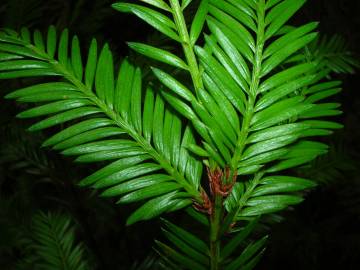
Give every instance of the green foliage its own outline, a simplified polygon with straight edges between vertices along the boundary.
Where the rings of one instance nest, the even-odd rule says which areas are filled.
[[[136,52],[166,65],[151,68],[156,79],[143,78],[143,70],[127,58],[122,61],[117,72],[109,45],[99,48],[95,39],[91,43],[87,56],[82,55],[78,36],[71,37],[66,29],[59,34],[53,25],[44,37],[37,29],[32,33],[25,27],[19,33],[5,28],[0,34],[0,79],[44,77],[48,80],[12,91],[6,98],[36,105],[18,114],[19,118],[47,117],[32,125],[28,130],[37,131],[61,125],[62,129],[43,143],[43,147],[51,147],[66,156],[77,156],[75,162],[106,162],[106,165],[81,181],[79,185],[101,190],[101,196],[118,198],[118,203],[145,201],[127,220],[127,225],[192,206],[199,211],[189,210],[193,218],[201,222],[210,235],[209,240],[204,240],[168,221],[164,222],[164,233],[173,246],[159,242],[157,250],[164,260],[164,264],[171,268],[245,270],[254,268],[264,251],[266,236],[254,241],[247,239],[261,216],[277,212],[303,201],[303,191],[316,186],[311,180],[287,175],[285,170],[309,163],[329,150],[326,144],[315,141],[316,137],[328,135],[342,126],[328,118],[341,114],[340,105],[327,99],[340,92],[341,81],[329,79],[331,71],[351,73],[358,63],[347,55],[343,41],[335,37],[329,42],[317,42],[316,22],[289,28],[288,21],[304,4],[306,0],[201,0],[191,22],[185,21],[186,8],[196,1],[160,0],[137,3],[114,3],[113,8],[121,12],[132,13],[160,32],[182,48],[183,55],[138,42],[130,42],[128,46]],[[202,177],[206,166],[208,179]],[[235,254],[240,246],[242,251]]]
[[[327,37],[328,36],[319,37],[309,44],[308,48],[306,48],[304,55],[307,59],[315,59],[322,62],[332,71],[336,73],[355,73],[355,68],[360,68],[360,63],[353,53],[349,50],[348,45],[342,37],[338,35],[333,35],[335,36]]]
[[[65,215],[56,213],[54,214],[40,212],[34,215],[30,231],[31,235],[30,238],[25,241],[25,248],[28,254],[23,260],[18,263],[18,269],[45,269],[80,270],[82,269],[87,270],[92,268],[84,258],[86,254],[85,250],[82,244],[76,244],[75,239],[75,228],[71,223],[71,219]]]
[[[70,121],[78,120],[70,126],[45,141],[44,146],[50,146],[68,156],[78,155],[77,162],[111,161],[113,162],[81,181],[80,185],[91,185],[96,188],[109,188],[102,192],[103,196],[116,196],[126,193],[130,193],[118,202],[130,202],[153,198],[129,218],[129,224],[141,219],[148,219],[163,212],[176,210],[190,204],[189,196],[197,199],[199,182],[201,174],[201,163],[192,158],[184,149],[185,145],[194,140],[190,127],[182,128],[182,124],[178,117],[165,108],[163,99],[149,87],[142,105],[141,70],[132,65],[128,60],[124,60],[120,68],[118,78],[115,82],[111,52],[106,44],[97,58],[97,41],[92,41],[86,66],[83,68],[77,36],[73,37],[70,49],[67,29],[61,33],[58,44],[56,44],[55,28],[50,27],[48,32],[46,47],[40,34],[36,34],[33,39],[34,45],[30,43],[28,30],[24,28],[21,37],[9,31],[2,34],[2,51],[20,53],[23,60],[13,60],[13,67],[4,68],[1,74],[2,78],[22,77],[42,75],[59,76],[64,81],[44,83],[23,88],[11,93],[7,97],[29,102],[51,102],[18,114],[20,118],[36,117],[49,115],[49,117],[34,124],[29,129],[33,131],[44,129]],[[164,189],[154,189],[154,185],[161,182],[168,182]],[[57,94],[47,95],[49,87]],[[53,59],[56,46],[58,61]],[[171,131],[176,131],[177,136],[170,136]],[[185,189],[189,195],[180,191]],[[126,180],[126,191],[123,184]],[[95,91],[91,90],[95,84]],[[78,118],[85,118],[81,122]]]
[[[209,265],[211,253],[207,244],[198,236],[187,231],[166,220],[163,220],[164,225],[163,230],[164,235],[173,246],[173,247],[157,240],[157,249],[168,269],[190,269],[209,269],[210,265]],[[258,219],[254,219],[250,222],[224,245],[221,255],[219,265],[221,265],[222,269],[250,269],[255,266],[265,250],[264,246],[268,237],[266,236],[256,241],[251,241],[248,239],[250,234],[257,224]],[[237,252],[238,247],[242,247],[243,250],[236,260],[232,259],[231,255]]]

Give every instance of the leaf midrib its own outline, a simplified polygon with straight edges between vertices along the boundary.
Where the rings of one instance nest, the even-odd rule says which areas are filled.
[[[88,96],[91,101],[95,103],[101,110],[121,128],[145,150],[172,178],[176,181],[192,196],[194,200],[201,202],[201,198],[199,192],[192,186],[188,182],[182,174],[174,168],[170,162],[166,159],[164,155],[160,153],[143,137],[135,131],[135,129],[118,114],[95,95],[92,90],[87,87],[84,83],[77,78],[63,65],[58,61],[52,58],[41,50],[37,49],[37,47],[31,44],[25,44],[22,39],[18,41],[23,42],[24,46],[32,50],[37,54],[45,58],[44,60],[48,62],[53,65],[54,69],[62,74],[66,79],[77,87],[81,91]]]
[[[240,134],[238,139],[237,146],[231,161],[231,170],[234,175],[237,170],[238,164],[241,159],[243,152],[245,148],[249,132],[251,121],[254,114],[254,108],[260,82],[263,56],[263,49],[265,44],[265,40],[264,36],[265,28],[264,14],[265,10],[260,10],[260,7],[258,10],[258,23],[257,38],[255,52],[254,63],[250,88],[247,105],[242,124]],[[251,196],[254,190],[258,184],[264,173],[265,172],[259,172],[255,174],[253,180],[250,181],[247,189],[241,197],[235,212],[233,219],[236,219],[239,213],[246,204],[246,203]]]
[[[265,10],[260,10],[259,7],[258,14],[258,22],[257,39],[255,51],[254,63],[252,75],[252,79],[246,109],[243,120],[240,133],[238,140],[236,149],[233,156],[231,163],[231,168],[233,173],[237,170],[238,164],[241,159],[242,154],[246,145],[247,138],[248,138],[251,121],[254,114],[254,108],[260,82],[262,65],[263,55],[263,50],[265,43],[265,36],[264,38],[265,27],[264,14]]]

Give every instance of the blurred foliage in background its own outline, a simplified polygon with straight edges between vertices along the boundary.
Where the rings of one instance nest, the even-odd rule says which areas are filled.
[[[72,253],[81,254],[82,262],[67,261],[69,269],[162,269],[152,249],[153,238],[161,238],[160,226],[153,226],[156,220],[125,228],[125,218],[132,209],[119,208],[109,200],[98,198],[90,189],[78,189],[76,183],[92,168],[72,164],[70,160],[40,147],[40,142],[44,135],[40,133],[28,133],[23,130],[24,123],[13,116],[20,110],[11,102],[2,100],[0,113],[0,269],[55,269],[54,261],[42,255],[41,247],[58,252],[67,252],[69,259]],[[357,89],[360,82],[360,75],[339,75],[344,82],[344,90],[340,96],[344,114],[340,116],[345,128],[331,137],[331,149],[329,154],[318,159],[309,166],[296,170],[297,175],[311,178],[319,182],[319,187],[308,195],[304,203],[283,215],[280,222],[272,228],[272,235],[268,250],[258,269],[357,269],[360,264],[360,180],[358,176],[360,172],[360,146],[358,142],[360,135],[360,94]],[[144,40],[158,46],[167,47],[166,39],[152,33],[149,27],[132,16],[120,15],[110,8],[111,0],[3,0],[0,4],[0,25],[18,30],[23,26],[45,30],[51,23],[59,29],[69,28],[88,44],[91,38],[95,37],[101,42],[109,42],[114,52],[121,58],[129,54],[125,42],[129,40]],[[340,33],[348,45],[350,51],[360,54],[360,2],[351,0],[309,0],[306,6],[295,18],[298,22],[315,20],[321,21],[320,30],[329,37],[318,41],[325,52],[334,33]],[[27,83],[23,80],[1,81],[0,95],[4,96],[10,90]],[[187,223],[186,217],[176,216],[176,222]],[[47,237],[53,239],[52,243],[38,241]],[[332,57],[325,53],[321,57]]]

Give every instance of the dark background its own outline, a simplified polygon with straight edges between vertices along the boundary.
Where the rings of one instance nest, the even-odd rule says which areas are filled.
[[[135,206],[117,207],[110,200],[100,199],[89,190],[78,189],[74,184],[91,170],[85,166],[78,166],[54,153],[44,150],[37,150],[44,135],[23,133],[23,127],[29,125],[13,118],[21,108],[8,101],[1,101],[0,118],[1,129],[0,188],[0,269],[11,269],[13,261],[21,254],[12,248],[17,230],[37,209],[50,210],[61,208],[71,213],[79,225],[79,237],[89,247],[92,260],[97,262],[99,269],[129,269],[137,261],[141,261],[150,253],[154,237],[160,237],[158,220],[139,224],[128,228],[124,226],[126,217]],[[330,154],[309,167],[299,172],[317,179],[321,184],[317,189],[308,194],[305,202],[284,214],[284,220],[280,223],[272,226],[268,249],[257,269],[267,270],[278,269],[360,269],[360,183],[359,174],[360,102],[360,73],[353,75],[338,75],[344,82],[344,90],[339,98],[343,105],[344,114],[340,117],[340,121],[345,124],[345,128],[332,136],[329,140],[331,147]],[[113,1],[103,0],[94,1],[74,0],[1,0],[0,5],[0,25],[18,29],[23,25],[46,31],[49,24],[54,24],[60,29],[67,27],[80,36],[84,52],[92,37],[96,37],[102,44],[109,43],[117,60],[129,54],[125,41],[146,41],[156,44],[163,44],[162,37],[153,33],[152,29],[133,16],[119,13],[109,7]],[[356,55],[360,55],[360,0],[308,0],[308,4],[293,18],[295,25],[315,20],[320,22],[320,32],[327,35],[339,34],[345,38],[350,48]],[[0,87],[1,96],[25,82],[1,82]],[[18,170],[16,164],[20,161],[28,162],[27,170]]]

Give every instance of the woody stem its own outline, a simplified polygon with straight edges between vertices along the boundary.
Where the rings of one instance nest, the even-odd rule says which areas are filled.
[[[220,256],[220,245],[221,241],[220,240],[220,227],[223,214],[224,211],[223,206],[223,197],[221,194],[217,194],[215,193],[214,203],[212,215],[210,217],[210,269],[213,270],[217,270],[221,268],[219,268]]]

